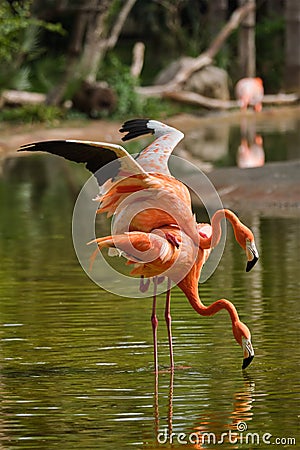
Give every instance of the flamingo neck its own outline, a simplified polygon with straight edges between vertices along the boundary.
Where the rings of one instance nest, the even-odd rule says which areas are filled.
[[[235,214],[231,211],[227,209],[222,209],[215,212],[213,216],[211,221],[212,231],[211,236],[207,238],[200,237],[200,245],[203,249],[212,248],[216,247],[220,240],[222,232],[221,226],[221,222],[223,218],[228,219],[232,226],[236,237],[237,231],[241,225],[241,223]]]
[[[178,285],[185,294],[194,310],[202,316],[212,316],[224,309],[227,310],[230,316],[233,328],[240,320],[237,311],[235,307],[229,300],[223,299],[218,300],[206,307],[202,302],[199,296],[198,287],[198,283],[192,280],[198,280],[198,278],[194,278],[196,274],[190,273],[194,271],[192,270]]]

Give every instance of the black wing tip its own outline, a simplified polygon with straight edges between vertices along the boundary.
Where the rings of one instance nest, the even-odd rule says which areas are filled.
[[[65,140],[44,140],[46,141],[33,142],[26,144],[22,144],[17,151],[45,151],[47,152],[50,147],[51,146],[56,145],[68,142]]]
[[[130,119],[124,122],[121,129],[123,129],[127,132],[130,128],[138,126],[146,126],[147,124],[150,120],[149,118],[136,118],[134,119]]]
[[[147,134],[152,134],[154,133],[154,129],[149,128],[148,125],[150,119],[143,119],[139,118],[137,119],[132,119],[125,122],[122,126],[119,131],[122,133],[127,133],[126,135],[122,137],[122,141],[127,141],[136,137],[138,137]]]
[[[31,144],[24,144],[20,146],[17,150],[17,152],[24,151],[29,151],[27,150],[31,151],[29,150],[34,149],[35,145],[34,143],[29,143]]]

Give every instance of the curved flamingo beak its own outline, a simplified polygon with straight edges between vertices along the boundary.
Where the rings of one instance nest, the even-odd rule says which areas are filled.
[[[247,339],[243,337],[242,340],[242,345],[244,358],[243,360],[242,369],[246,369],[250,364],[252,361],[254,357],[254,350],[250,339],[251,338]]]
[[[251,241],[247,239],[246,244],[246,253],[248,261],[247,264],[246,268],[246,272],[249,272],[254,266],[258,260],[259,256],[258,252],[255,245],[254,241]]]

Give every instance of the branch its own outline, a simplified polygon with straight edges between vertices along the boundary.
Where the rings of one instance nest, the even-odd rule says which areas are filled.
[[[280,93],[276,95],[265,95],[263,99],[263,104],[287,104],[299,102],[300,98],[296,93],[287,94]]]
[[[194,92],[188,91],[169,91],[162,94],[162,97],[184,103],[191,104],[204,107],[210,109],[229,109],[238,107],[237,101],[229,101],[206,97]]]
[[[0,96],[0,108],[6,105],[15,106],[21,106],[27,104],[40,104],[45,103],[46,99],[46,95],[44,94],[32,92],[12,90],[3,90]]]
[[[191,104],[203,107],[210,109],[227,109],[239,108],[238,102],[233,100],[231,101],[226,101],[213,98],[209,98],[193,92],[187,91],[169,91],[162,94],[162,97],[184,103]],[[296,94],[283,94],[282,93],[275,95],[265,95],[263,99],[263,104],[268,104],[266,105],[274,104],[278,105],[291,104],[295,103],[299,101],[299,96]]]
[[[236,29],[250,12],[255,9],[255,3],[246,3],[246,4],[235,10],[232,14],[228,22],[224,26],[213,41],[209,48],[206,50],[205,54],[212,58],[218,53],[223,44],[234,30]]]
[[[118,15],[118,17],[111,31],[111,33],[109,37],[106,41],[106,50],[113,49],[116,44],[123,27],[126,20],[132,8],[136,2],[136,0],[126,0],[128,1],[124,3],[122,8]]]
[[[145,47],[144,43],[140,42],[136,42],[133,49],[133,58],[130,70],[132,77],[137,78],[140,76],[144,63],[144,57]]]

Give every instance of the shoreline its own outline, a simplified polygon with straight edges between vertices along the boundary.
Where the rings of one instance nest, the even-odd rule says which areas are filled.
[[[257,212],[269,216],[273,215],[277,216],[300,217],[300,160],[266,163],[263,167],[243,169],[235,167],[217,168],[206,174],[216,189],[225,208],[234,209],[243,212]],[[199,200],[193,197],[194,206],[200,206]]]
[[[246,169],[241,169],[237,167],[231,167],[215,168],[205,173],[217,190],[225,207],[242,211],[256,211],[263,214],[290,215],[300,216],[300,159],[280,162],[270,162],[261,167]],[[21,156],[15,152],[23,143],[53,139],[78,139],[122,143],[119,132],[121,123],[104,120],[87,121],[86,122],[78,121],[61,123],[54,127],[47,127],[43,124],[29,125],[9,125],[4,129],[0,127],[0,157],[3,162],[7,158]],[[166,119],[167,123],[181,130],[185,133],[197,126],[208,124],[213,120],[215,122],[235,124],[245,117],[250,121],[258,122],[269,117],[280,123],[283,116],[290,115],[295,118],[295,112],[300,114],[300,105],[290,107],[265,108],[260,114],[254,114],[251,110],[242,115],[239,111],[211,113],[202,117],[189,114],[182,114]],[[199,200],[193,198],[195,206],[199,206]]]

